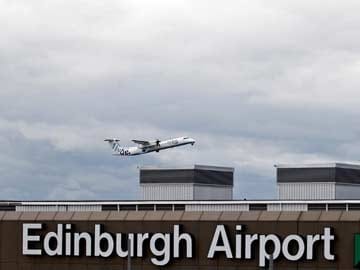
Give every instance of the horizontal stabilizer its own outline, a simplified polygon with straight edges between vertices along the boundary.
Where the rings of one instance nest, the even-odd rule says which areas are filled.
[[[121,140],[117,139],[113,138],[114,139],[104,139],[104,141],[109,142],[118,142]]]

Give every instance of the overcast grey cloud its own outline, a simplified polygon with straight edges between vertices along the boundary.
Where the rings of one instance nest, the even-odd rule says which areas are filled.
[[[139,199],[137,166],[184,166],[196,163],[235,166],[235,198],[276,198],[274,164],[338,161],[358,161],[360,156],[358,117],[360,113],[360,30],[360,1],[225,1],[112,1],[20,1],[0,0],[0,197],[6,199]],[[104,137],[119,137],[124,145],[134,139],[165,138],[187,134],[197,139],[196,145],[130,158],[114,158],[103,141]]]

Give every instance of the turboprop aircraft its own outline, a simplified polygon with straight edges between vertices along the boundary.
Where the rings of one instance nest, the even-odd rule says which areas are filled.
[[[189,137],[180,137],[176,138],[161,141],[161,140],[144,141],[142,140],[131,140],[135,143],[139,145],[137,146],[124,147],[119,144],[120,140],[116,139],[105,139],[104,141],[108,142],[111,147],[113,151],[113,155],[124,156],[131,156],[144,154],[156,151],[157,152],[166,149],[170,148],[177,147],[189,144],[193,145],[195,144],[195,140]]]

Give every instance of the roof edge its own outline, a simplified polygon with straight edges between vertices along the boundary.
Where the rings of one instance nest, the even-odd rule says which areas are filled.
[[[155,167],[149,166],[139,167],[140,170],[184,170],[207,170],[218,171],[229,172],[233,172],[236,170],[232,167],[218,166],[207,165],[195,164],[195,165],[180,167]]]
[[[304,164],[276,164],[273,166],[280,169],[284,169],[307,168],[338,168],[351,169],[360,170],[360,164],[350,163],[343,163],[336,162],[332,163],[324,163]]]

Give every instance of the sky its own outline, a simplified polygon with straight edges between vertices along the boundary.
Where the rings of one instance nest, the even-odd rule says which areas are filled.
[[[0,198],[6,200],[66,200],[139,199],[139,166],[179,167],[197,164],[230,166],[235,168],[234,199],[272,199],[277,197],[275,164],[289,163],[358,162],[360,158],[359,126],[360,104],[360,1],[260,0],[230,0],[224,1],[206,0],[109,0],[105,1],[63,0],[0,0]],[[118,137],[123,145],[131,145],[131,139],[165,139],[178,136],[191,136],[197,140],[195,147],[187,146],[135,157],[118,158],[111,155],[111,150],[102,140],[107,137]]]

